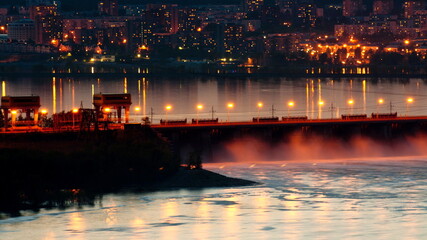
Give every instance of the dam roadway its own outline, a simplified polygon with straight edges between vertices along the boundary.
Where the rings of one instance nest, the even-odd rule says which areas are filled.
[[[215,153],[220,152],[227,152],[227,144],[236,141],[245,141],[251,139],[255,139],[266,144],[274,145],[289,141],[292,141],[293,136],[297,135],[302,139],[308,140],[313,137],[319,137],[324,140],[333,139],[340,139],[344,142],[351,142],[352,138],[359,137],[373,139],[375,142],[389,144],[396,140],[417,135],[427,134],[427,116],[415,116],[399,117],[384,118],[342,119],[309,119],[276,121],[256,122],[228,122],[189,124],[162,124],[150,125],[153,129],[170,142],[174,149],[174,151],[180,155],[182,159],[186,159],[193,152],[198,152],[205,160],[214,159]]]
[[[292,127],[315,126],[349,125],[390,124],[427,124],[427,116],[405,116],[403,117],[379,118],[346,119],[309,119],[297,120],[299,119],[291,120],[274,121],[254,122],[247,121],[233,122],[210,122],[190,123],[152,124],[151,127],[160,131],[200,129],[217,129],[240,128],[254,128],[277,127]]]

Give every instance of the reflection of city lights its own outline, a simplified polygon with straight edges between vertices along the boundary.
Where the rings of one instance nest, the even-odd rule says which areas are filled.
[[[138,111],[136,112],[140,111],[140,107],[136,106],[138,107],[135,107],[135,111]]]
[[[198,106],[197,104],[197,109],[200,110],[204,109],[203,108],[203,105],[199,104]]]
[[[289,103],[288,101],[288,106],[291,107],[292,107],[296,104],[292,101],[290,101]]]
[[[16,115],[17,113],[17,111],[15,110],[13,110],[11,111],[12,115]]]
[[[319,103],[317,103],[321,106],[324,105],[324,101],[319,101]]]
[[[227,108],[233,108],[234,106],[234,104],[232,103],[228,103],[227,106]]]
[[[350,101],[349,99],[347,103],[350,105],[353,105],[354,104],[354,100],[350,99]]]
[[[172,110],[172,106],[171,105],[167,105],[166,104],[165,109],[168,111]]]
[[[380,98],[378,101],[379,104],[383,104],[384,102],[384,100]]]
[[[415,100],[412,98],[408,98],[407,101],[409,103],[411,103]]]
[[[263,106],[263,103],[261,102],[260,102],[256,105],[260,108],[264,107]]]

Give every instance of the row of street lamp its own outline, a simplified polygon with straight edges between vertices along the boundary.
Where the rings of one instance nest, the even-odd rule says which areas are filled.
[[[227,106],[228,113],[229,115],[229,111],[234,108],[234,103],[230,103],[227,103],[226,108]],[[290,101],[287,103],[288,109],[291,108],[292,108],[296,105],[294,101]],[[197,114],[205,107],[199,103],[196,107],[197,111]],[[172,105],[167,105],[165,106],[166,114],[170,111],[172,110]],[[264,104],[263,102],[259,102],[257,103],[258,111],[263,108]],[[406,103],[409,104],[413,103],[414,101],[414,99],[410,97],[406,99]],[[347,102],[348,105],[353,106],[355,103],[356,102],[352,99],[349,99]],[[384,99],[381,98],[376,102],[380,105],[385,103]],[[322,100],[321,100],[317,102],[319,106],[322,106],[326,103]],[[138,109],[140,108],[138,107],[137,107]]]
[[[235,107],[234,103],[230,102],[226,104],[227,110],[227,121],[230,121],[230,111]],[[414,100],[411,96],[406,99],[406,105],[405,116],[408,110],[408,105],[414,102]],[[204,105],[200,104],[196,104],[197,116],[197,120],[199,119],[199,115],[200,111],[204,109]],[[169,104],[165,106],[166,119],[167,121],[168,114],[173,108],[173,106]],[[288,114],[289,117],[289,109],[293,108],[296,104],[294,101],[289,101],[287,102],[288,110],[287,108]],[[258,111],[258,119],[260,116],[260,110],[264,107],[264,103],[263,102],[259,102],[257,103]],[[72,109],[73,117],[73,126],[74,124],[74,114],[75,114],[79,112],[79,108],[74,108]],[[347,102],[348,105],[352,106],[356,103],[353,99],[349,99]],[[385,103],[385,99],[379,98],[377,102],[379,106],[380,105]],[[45,109],[41,109],[40,113],[43,115],[47,115],[48,111]],[[320,107],[324,105],[326,103],[322,100],[321,100],[317,102]],[[106,113],[112,112],[110,108],[105,108],[102,110]],[[134,107],[135,112],[138,112],[142,109],[138,106]],[[12,110],[10,114],[15,115],[17,114],[17,110]],[[272,106],[272,111],[274,111],[274,106]],[[331,105],[331,109],[333,109],[333,105]]]

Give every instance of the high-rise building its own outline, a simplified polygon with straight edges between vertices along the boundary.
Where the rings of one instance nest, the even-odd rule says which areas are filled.
[[[343,0],[343,16],[348,17],[358,16],[362,11],[363,9],[363,1],[361,0]]]
[[[116,16],[118,15],[118,0],[100,0],[98,6],[98,10],[101,15]]]
[[[217,45],[216,52],[224,56],[229,55],[239,55],[243,54],[243,48],[244,44],[243,35],[243,29],[244,29],[242,25],[232,24],[231,23],[227,24],[222,23],[217,25],[216,39]]]
[[[264,4],[264,0],[244,0],[243,4],[245,12],[256,12],[261,11],[262,8]]]
[[[317,14],[316,7],[314,4],[310,3],[303,3],[298,5],[297,12],[297,24],[303,27],[309,28],[310,27],[314,27],[316,23],[317,18]]]
[[[196,9],[192,8],[183,8],[179,10],[178,30],[181,32],[192,32],[197,31],[200,25],[200,23],[197,17],[196,13]]]
[[[376,15],[388,15],[392,13],[394,7],[393,0],[374,0],[373,5],[373,14]]]
[[[405,1],[404,4],[404,17],[408,19],[412,18],[417,10],[423,10],[425,6],[425,2],[422,0],[411,0],[409,1]]]
[[[63,33],[62,24],[62,18],[57,11],[57,7],[54,5],[39,5],[37,6],[32,6],[30,9],[30,18],[35,21],[35,42],[38,44],[49,44],[54,43],[62,39],[62,31]]]

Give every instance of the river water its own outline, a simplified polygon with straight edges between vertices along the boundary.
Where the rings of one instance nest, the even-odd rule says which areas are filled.
[[[213,116],[221,121],[246,121],[258,116],[263,117],[274,116],[306,116],[312,119],[321,118],[336,118],[343,114],[370,114],[374,112],[396,112],[400,115],[427,115],[427,107],[424,103],[427,99],[427,88],[425,79],[379,79],[359,78],[355,79],[345,78],[341,79],[323,78],[261,78],[257,79],[249,78],[225,78],[217,79],[213,77],[179,78],[162,78],[158,77],[124,78],[114,79],[110,78],[84,77],[56,78],[1,78],[2,95],[37,95],[41,97],[41,104],[50,114],[70,110],[76,107],[92,108],[92,94],[97,93],[130,93],[132,97],[131,121],[138,122],[145,116],[152,117],[156,124],[163,118],[176,119],[211,118],[213,109]],[[165,111],[165,105],[171,105],[171,111]],[[227,103],[234,103],[234,108],[227,108]],[[196,105],[202,105],[204,109],[198,110]],[[408,103],[407,98],[412,98],[414,102]],[[259,102],[263,103],[262,108],[257,107]],[[348,100],[353,100],[353,104],[348,104]],[[288,106],[289,102],[293,102],[293,106]],[[135,111],[135,107],[139,107],[139,111]],[[384,100],[380,104],[379,99]]]
[[[206,168],[226,175],[254,180],[263,184],[249,187],[169,191],[140,194],[107,195],[93,207],[59,210],[44,210],[39,213],[0,221],[0,239],[7,239],[426,239],[427,233],[425,226],[427,214],[427,158],[419,157],[402,157],[382,159],[340,159],[333,161],[304,161],[206,164]]]
[[[273,160],[268,158],[273,154],[263,154],[266,148],[256,148],[257,152],[252,149],[251,142],[231,143],[229,147],[234,155],[233,161],[218,156],[217,163],[204,164],[207,169],[230,176],[257,181],[259,185],[246,187],[164,191],[148,193],[135,193],[106,195],[94,205],[77,208],[42,210],[38,213],[22,212],[23,216],[0,220],[0,239],[222,239],[427,239],[427,158],[425,137],[419,137],[407,142],[398,150],[372,144],[343,144],[340,148],[341,153],[333,159],[321,160],[325,156],[320,153],[337,151],[335,145],[322,145],[322,149],[315,149],[316,141],[307,147],[301,142],[295,141],[302,147],[292,153],[292,159],[287,158],[288,151],[274,150],[280,152]],[[78,79],[2,79],[2,93],[9,95],[41,95],[42,105],[52,113],[70,109],[83,101],[84,107],[90,107],[92,92],[131,92],[135,105],[141,106],[141,112],[133,112],[134,119],[147,115],[153,107],[157,120],[166,116],[163,110],[165,103],[174,105],[169,117],[196,117],[195,104],[203,104],[207,108],[199,113],[201,117],[210,117],[209,108],[213,107],[216,115],[225,121],[227,114],[226,103],[232,100],[236,108],[228,110],[231,120],[247,120],[255,114],[270,116],[272,104],[276,115],[306,115],[312,118],[327,118],[346,113],[388,112],[390,107],[401,115],[427,115],[425,82],[421,79],[388,80],[384,79],[239,79],[150,79]],[[258,101],[263,101],[265,107],[258,112],[256,105]],[[295,101],[293,109],[287,109],[287,101]],[[351,106],[347,105],[347,99],[353,99],[355,103]],[[405,102],[408,97],[415,99],[412,103]],[[384,99],[385,104],[378,104],[378,98]],[[325,101],[324,107],[318,104],[319,100]],[[351,152],[351,158],[344,158]],[[331,103],[334,111],[330,111]]]

